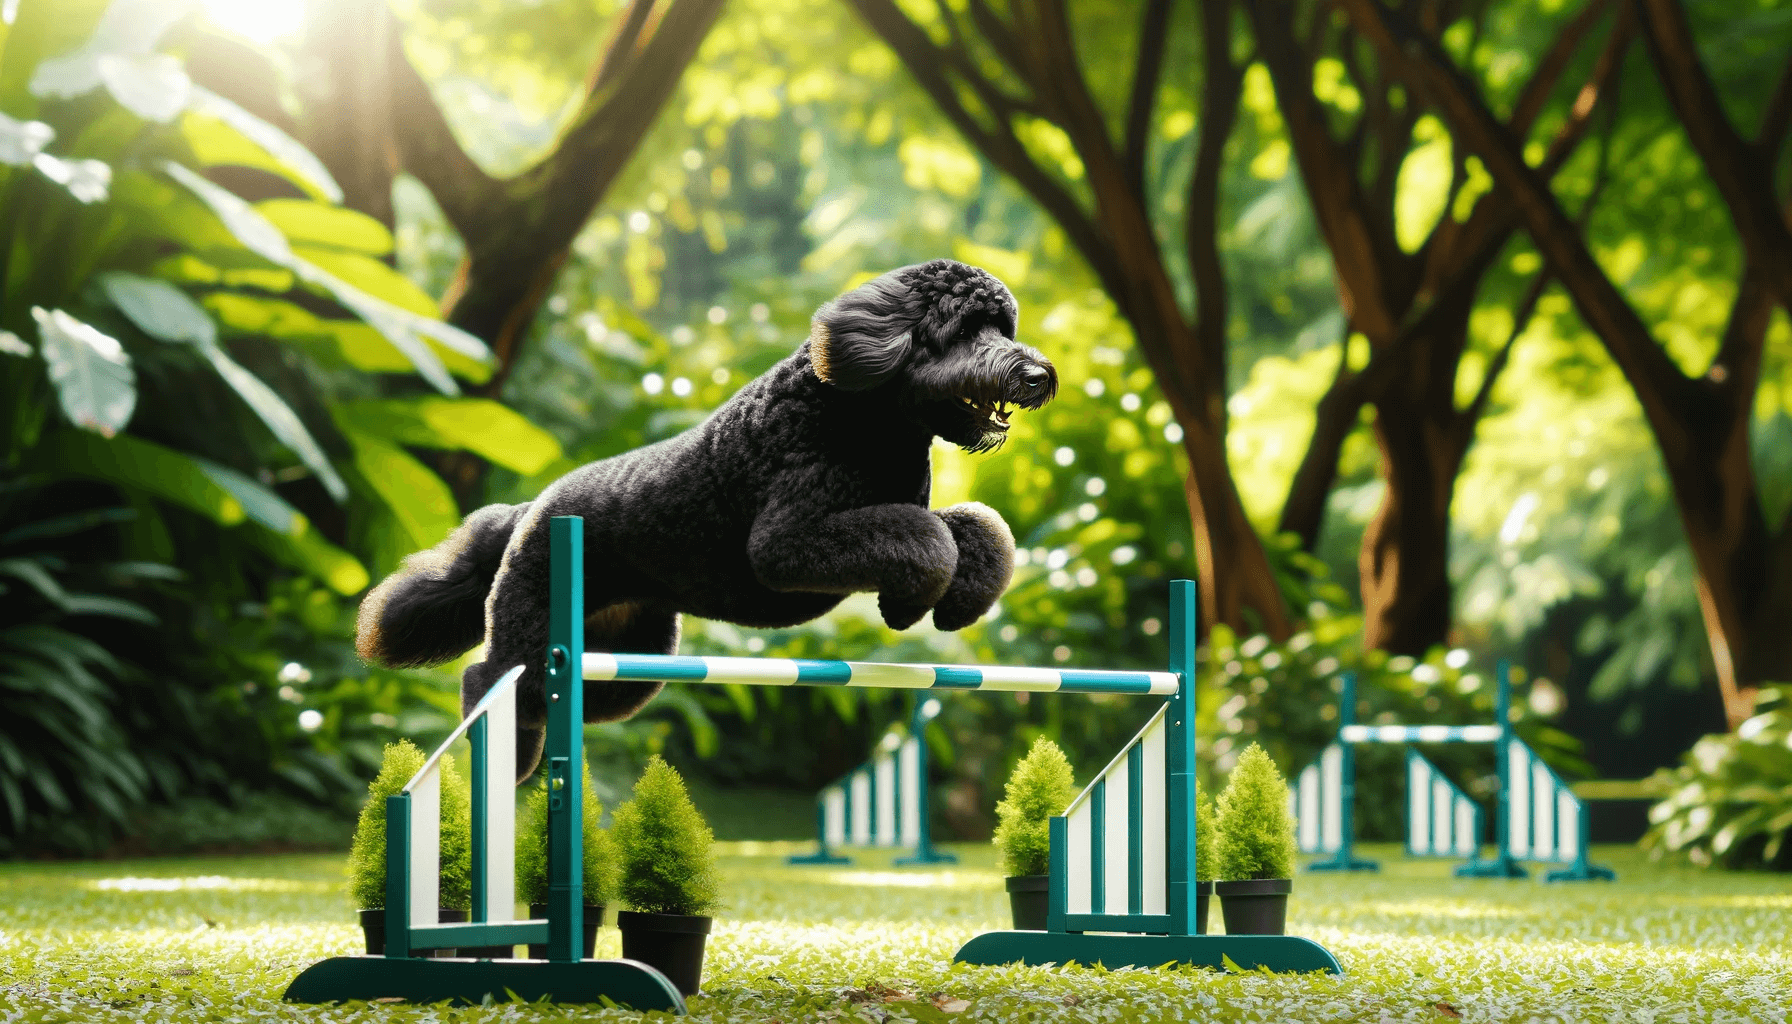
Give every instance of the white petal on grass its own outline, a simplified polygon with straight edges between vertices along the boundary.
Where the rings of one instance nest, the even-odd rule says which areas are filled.
[[[38,324],[41,346],[61,405],[68,418],[77,425],[109,437],[128,424],[137,399],[130,359],[117,340],[60,310],[46,310],[34,306],[32,313]]]
[[[197,7],[195,0],[113,0],[102,16],[92,36],[78,49],[38,63],[29,85],[30,92],[37,97],[71,98],[91,91],[104,81],[99,61],[106,56],[146,55],[153,52],[165,33]]]
[[[459,390],[441,361],[423,339],[425,335],[470,358],[490,359],[489,349],[476,337],[442,322],[406,311],[357,289],[296,255],[281,232],[245,201],[175,162],[164,163],[167,172],[205,201],[236,238],[257,255],[295,272],[302,280],[324,290],[391,341],[430,384],[446,395],[459,395]]]
[[[191,110],[224,122],[293,171],[303,177],[331,202],[340,203],[344,195],[321,161],[306,148],[276,127],[231,101],[195,84],[192,91]]]
[[[214,345],[218,337],[217,327],[207,312],[184,292],[164,281],[121,272],[101,274],[99,282],[108,299],[138,327],[146,333],[163,341],[201,345]]]
[[[48,178],[67,189],[79,201],[87,204],[106,200],[112,175],[110,166],[95,159],[67,160],[44,153],[38,153],[32,160],[33,166]]]
[[[337,501],[345,500],[349,490],[300,418],[280,396],[246,368],[235,362],[217,343],[218,329],[206,311],[180,290],[164,281],[116,272],[101,276],[101,287],[117,308],[142,330],[163,341],[195,345],[222,379],[242,398],[282,444],[293,450]]]
[[[11,331],[0,330],[0,354],[26,358],[32,355],[34,349]]]
[[[125,108],[143,119],[166,124],[188,106],[192,91],[192,83],[179,60],[167,54],[120,55],[108,54],[99,57],[96,63],[103,81],[112,97]]]
[[[55,130],[49,125],[40,121],[20,121],[0,112],[0,163],[19,166],[30,163],[55,136]]]

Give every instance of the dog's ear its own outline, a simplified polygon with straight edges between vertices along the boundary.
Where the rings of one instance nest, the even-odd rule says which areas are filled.
[[[883,384],[907,361],[915,345],[913,333],[923,300],[892,272],[875,279],[823,305],[814,315],[809,342],[811,360],[816,375],[823,381],[847,391],[867,390]]]

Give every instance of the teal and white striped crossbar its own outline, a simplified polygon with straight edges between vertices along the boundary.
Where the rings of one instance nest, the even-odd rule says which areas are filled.
[[[937,697],[917,693],[906,731],[892,729],[880,740],[872,759],[821,791],[817,797],[817,852],[787,858],[791,865],[844,865],[851,860],[832,851],[845,846],[910,848],[914,852],[895,861],[897,865],[957,863],[956,856],[933,848],[929,818],[927,725],[943,708]]]
[[[1174,696],[1179,690],[1178,676],[1170,672],[1113,671],[997,666],[905,664],[789,659],[615,654],[590,652],[584,655],[585,679],[721,683],[776,686],[836,686],[893,689],[921,689],[1147,695]]]

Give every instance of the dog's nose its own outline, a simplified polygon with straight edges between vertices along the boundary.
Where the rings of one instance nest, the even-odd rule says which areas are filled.
[[[1022,382],[1030,389],[1042,387],[1050,381],[1050,374],[1044,367],[1034,364],[1028,366],[1020,375]]]

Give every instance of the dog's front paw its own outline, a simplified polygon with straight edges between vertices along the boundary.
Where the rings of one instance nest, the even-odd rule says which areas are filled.
[[[893,630],[904,630],[914,625],[930,610],[928,605],[893,596],[887,593],[880,593],[878,602],[881,615],[886,625]]]
[[[980,503],[968,503],[939,510],[938,515],[952,532],[957,548],[958,558],[954,576],[946,592],[934,606],[933,621],[936,628],[949,631],[965,628],[981,619],[1002,595],[1012,578],[1014,563],[1014,541],[1007,525],[995,511]]]

